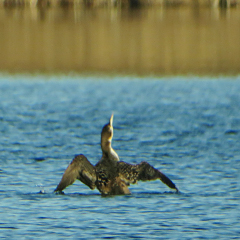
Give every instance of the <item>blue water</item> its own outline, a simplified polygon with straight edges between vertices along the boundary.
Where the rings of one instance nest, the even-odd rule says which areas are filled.
[[[239,178],[240,167],[240,77],[211,78],[183,77],[160,78],[107,77],[48,76],[0,75],[0,229],[0,238],[7,239],[75,239],[208,239],[240,239],[240,193]],[[178,187],[181,193],[177,194],[159,181],[143,182],[131,186],[132,196],[101,197],[97,190],[92,191],[80,182],[76,182],[65,190],[65,195],[57,195],[52,192],[60,180],[65,169],[75,154],[84,153],[94,165],[101,157],[101,150],[99,145],[101,128],[108,120],[114,111],[114,133],[113,146],[122,160],[131,163],[147,161],[167,175]]]

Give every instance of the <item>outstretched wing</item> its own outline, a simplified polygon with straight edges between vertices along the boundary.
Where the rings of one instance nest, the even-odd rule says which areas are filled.
[[[129,184],[131,183],[133,184],[140,180],[143,181],[154,180],[159,179],[165,184],[169,187],[176,190],[178,193],[178,190],[174,183],[165,175],[163,173],[156,169],[148,163],[146,162],[141,162],[140,164],[134,165],[123,162],[118,162],[118,167],[119,177],[127,183]]]
[[[96,176],[95,168],[88,160],[85,156],[81,154],[76,156],[69,165],[65,171],[60,182],[57,187],[54,191],[58,191],[60,192],[68,186],[74,183],[76,179],[80,180],[82,182],[90,188],[93,189],[95,188]]]

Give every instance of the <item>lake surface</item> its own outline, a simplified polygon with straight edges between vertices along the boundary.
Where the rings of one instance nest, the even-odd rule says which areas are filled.
[[[223,78],[174,77],[170,78],[98,77],[28,75],[0,75],[0,180],[1,184],[0,195],[0,238],[5,239],[64,239],[68,237],[75,239],[240,239],[240,188],[239,184],[240,158],[240,78],[227,77]],[[171,178],[181,191],[178,195],[159,181],[143,182],[131,186],[132,196],[101,197],[98,191],[89,189],[79,181],[66,189],[64,196],[52,193],[59,182],[64,171],[74,155],[84,153],[94,165],[101,157],[100,134],[102,127],[109,119],[114,111],[114,133],[113,146],[122,160],[133,164],[147,161]]]

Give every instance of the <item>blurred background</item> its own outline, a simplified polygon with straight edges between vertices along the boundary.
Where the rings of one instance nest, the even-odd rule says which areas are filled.
[[[130,74],[159,75],[184,74],[217,75],[221,74],[234,75],[239,73],[240,53],[240,0],[235,0],[0,0],[0,71],[11,73],[25,72],[36,73],[62,73],[66,74],[70,72],[79,73]]]

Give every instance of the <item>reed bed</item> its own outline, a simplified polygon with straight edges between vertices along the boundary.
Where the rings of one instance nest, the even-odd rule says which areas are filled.
[[[124,7],[137,8],[151,6],[160,6],[173,7],[183,6],[206,7],[211,7],[215,8],[219,7],[221,8],[236,7],[240,6],[240,0],[0,0],[0,6],[7,7],[56,7],[60,6],[62,7],[66,6],[83,7]]]

